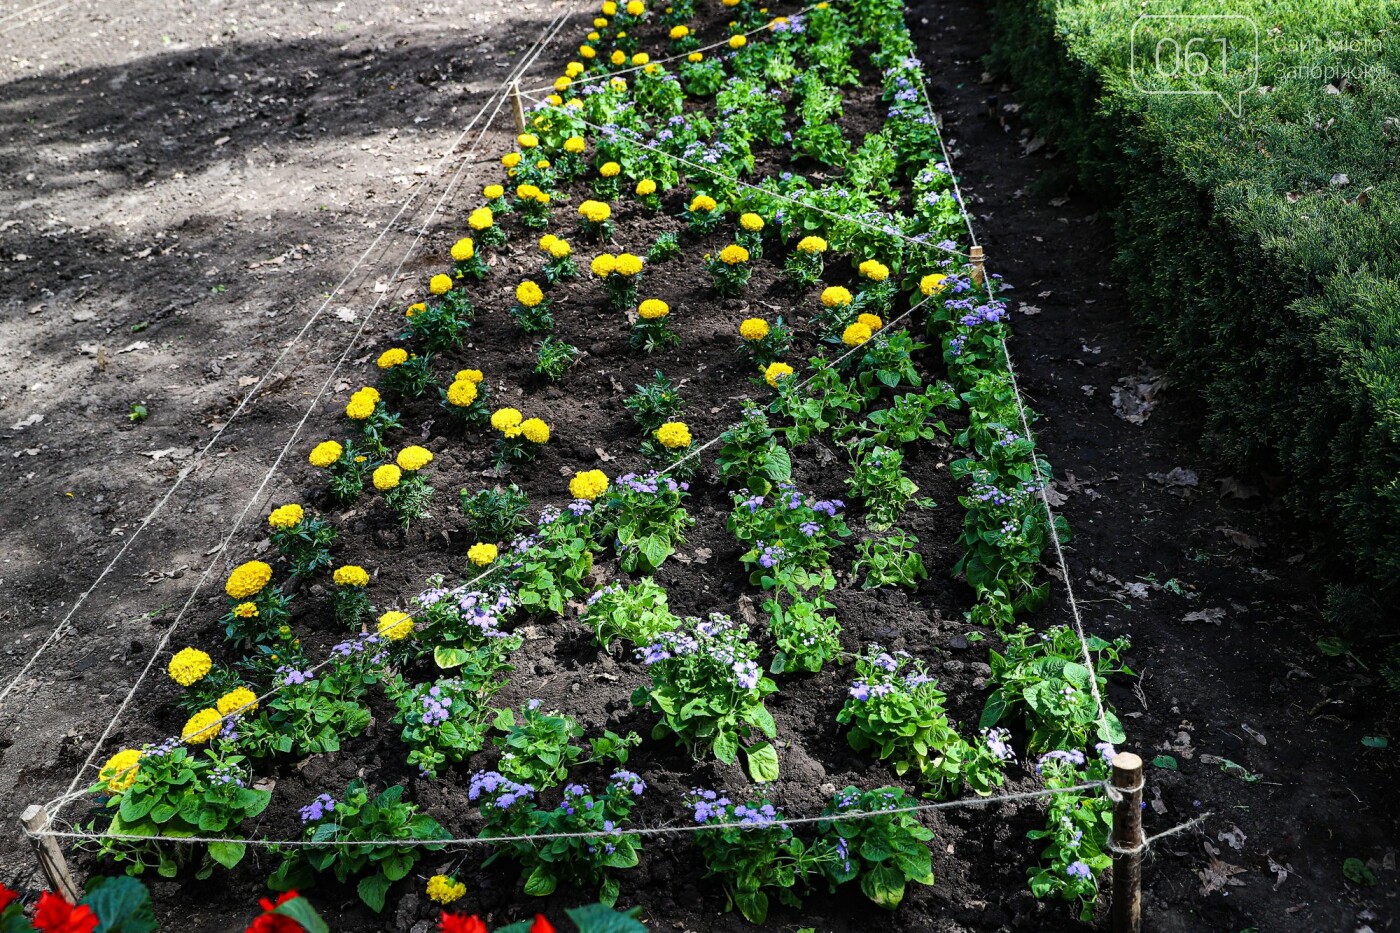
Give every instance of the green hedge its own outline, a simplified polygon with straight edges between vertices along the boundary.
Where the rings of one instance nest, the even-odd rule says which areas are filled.
[[[1246,94],[1240,120],[1212,97],[1142,94],[1129,77],[1130,30],[1142,7],[1136,0],[993,0],[996,38],[990,65],[1016,82],[1024,113],[1072,159],[1082,186],[1106,199],[1116,220],[1117,271],[1128,284],[1133,307],[1150,328],[1177,381],[1199,392],[1209,405],[1210,444],[1227,465],[1286,477],[1289,503],[1309,523],[1318,556],[1331,571],[1393,597],[1400,588],[1400,149],[1400,6],[1388,0],[1215,0],[1208,4],[1166,0],[1151,5],[1151,13],[1233,13],[1249,15],[1260,31],[1259,83],[1267,89]],[[1305,74],[1290,71],[1301,64],[1352,76],[1346,85]],[[1327,39],[1346,38],[1352,48],[1331,46]]]

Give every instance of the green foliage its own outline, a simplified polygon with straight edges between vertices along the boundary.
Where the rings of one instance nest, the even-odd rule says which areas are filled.
[[[839,635],[842,629],[833,613],[835,606],[825,595],[836,586],[834,577],[828,569],[820,577],[812,592],[796,595],[785,605],[783,600],[775,596],[765,601],[762,608],[770,617],[770,629],[777,649],[770,669],[773,674],[800,672],[818,673],[826,663],[836,659],[840,653]]]
[[[456,666],[460,676],[427,681],[411,686],[397,678],[388,691],[396,706],[395,723],[401,726],[400,738],[410,749],[407,761],[410,767],[417,767],[421,776],[431,779],[436,778],[448,762],[460,762],[484,747],[491,719],[486,700],[504,685],[504,679],[493,675],[511,670],[503,662],[497,667],[474,664]]]
[[[301,521],[290,527],[273,528],[269,539],[288,562],[291,577],[305,577],[330,566],[332,562],[329,546],[336,539],[337,531],[334,525],[317,515],[306,512]]]
[[[679,624],[679,619],[670,612],[666,591],[650,577],[645,577],[635,583],[625,586],[618,582],[611,583],[590,596],[581,616],[581,621],[594,629],[596,643],[606,651],[615,638],[621,638],[635,647],[643,647],[652,643],[663,633],[674,630]]]
[[[888,910],[894,910],[902,900],[908,882],[932,886],[934,882],[929,845],[935,834],[922,825],[915,814],[908,812],[882,812],[877,816],[817,823],[823,840],[831,846],[836,857],[824,864],[823,869],[833,887],[858,879],[862,891],[871,901]],[[906,811],[917,804],[898,787],[884,787],[862,792],[851,785],[837,793],[822,815],[837,815],[850,812]]]
[[[721,446],[716,458],[722,482],[727,486],[740,486],[761,495],[766,494],[774,485],[788,482],[791,478],[792,463],[790,454],[778,441],[776,434],[770,427],[765,412],[750,401],[745,401],[741,421],[721,434]]]
[[[617,478],[595,503],[593,517],[595,533],[599,542],[610,543],[618,555],[622,569],[628,572],[652,573],[684,543],[684,531],[695,522],[681,503],[688,495],[688,486],[669,477],[653,473],[639,476],[630,474]]]
[[[582,353],[579,349],[558,338],[549,336],[537,343],[537,354],[534,372],[543,376],[551,382],[557,382],[577,360]]]
[[[528,497],[516,484],[503,488],[498,486],[491,489],[484,489],[470,495],[465,488],[460,491],[461,509],[476,540],[486,542],[506,542],[530,525],[525,513],[528,507]]]
[[[917,550],[918,538],[899,529],[893,529],[881,537],[866,538],[857,545],[858,557],[852,568],[854,574],[864,574],[862,589],[870,589],[888,585],[896,585],[914,589],[920,581],[929,578],[922,558]]]
[[[521,706],[518,719],[510,709],[498,710],[492,725],[499,734],[491,741],[503,751],[497,767],[501,774],[513,781],[541,790],[559,785],[566,779],[572,769],[599,762],[610,761],[619,766],[626,764],[630,748],[641,743],[636,732],[621,736],[609,730],[590,742],[591,753],[576,742],[584,736],[584,728],[575,718],[559,712],[543,710],[540,700],[531,700]]]
[[[1098,877],[1111,866],[1112,860],[1107,851],[1112,825],[1112,801],[1101,792],[1056,794],[1048,799],[1045,829],[1028,831],[1027,839],[1048,841],[1039,864],[1028,869],[1030,891],[1038,898],[1051,897],[1080,903],[1080,922],[1090,922],[1099,891]],[[1048,789],[1066,788],[1108,780],[1109,770],[1102,758],[1087,759],[1081,751],[1055,753],[1042,759],[1038,767]]]
[[[913,501],[919,487],[903,472],[903,451],[866,441],[851,446],[852,474],[847,483],[848,492],[865,506],[868,526],[874,530],[888,529],[897,521],[907,506]],[[931,500],[922,500],[917,504],[926,507],[933,505]]]
[[[651,382],[636,385],[634,392],[623,403],[633,415],[634,420],[645,435],[650,435],[663,424],[677,419],[681,412],[682,402],[678,388],[657,369]]]

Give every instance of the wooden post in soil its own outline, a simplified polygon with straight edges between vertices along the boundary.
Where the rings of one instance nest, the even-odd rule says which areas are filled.
[[[970,248],[969,256],[969,260],[971,264],[971,278],[974,284],[979,286],[983,284],[985,280],[985,260],[983,247],[979,245],[975,245]]]
[[[80,892],[72,877],[64,856],[56,838],[50,835],[41,835],[49,826],[49,815],[42,806],[34,805],[26,808],[21,817],[21,821],[35,850],[36,856],[50,889],[61,896],[70,904],[76,904],[80,898]]]
[[[526,125],[523,106],[520,89],[518,81],[512,83],[510,92],[517,133],[522,134],[526,132]]]
[[[1111,928],[1114,933],[1141,933],[1141,863],[1144,845],[1141,810],[1143,791],[1143,761],[1138,755],[1123,751],[1112,759],[1112,784],[1119,794],[1115,803],[1112,835],[1109,847],[1112,855],[1112,879]]]

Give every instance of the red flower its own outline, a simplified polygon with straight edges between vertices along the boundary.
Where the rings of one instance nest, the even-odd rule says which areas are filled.
[[[298,897],[296,890],[282,893],[275,902],[263,897],[259,902],[264,913],[258,917],[247,928],[245,933],[304,933],[304,928],[292,918],[272,913],[280,905]]]
[[[11,903],[18,897],[17,893],[0,884],[0,914],[2,914]]]
[[[35,926],[43,933],[91,933],[98,925],[99,919],[87,905],[73,906],[60,896],[49,892],[44,892],[40,898],[34,920]]]
[[[488,929],[483,921],[478,916],[474,915],[467,917],[460,914],[451,914],[443,911],[440,926],[440,933],[489,933]]]
[[[541,914],[537,914],[530,928],[530,933],[555,933],[555,928],[545,916]]]

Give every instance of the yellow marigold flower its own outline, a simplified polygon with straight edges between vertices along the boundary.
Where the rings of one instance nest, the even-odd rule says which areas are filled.
[[[720,258],[722,262],[731,266],[743,263],[749,261],[750,256],[747,249],[736,244],[732,244],[725,247],[720,253]]]
[[[182,739],[187,743],[192,745],[203,744],[216,736],[223,725],[223,718],[217,709],[207,708],[196,713],[188,719],[181,732]]]
[[[621,66],[627,61],[625,53],[620,50],[615,50],[610,57],[611,63],[616,66]]]
[[[920,292],[926,297],[931,297],[935,294],[944,290],[947,276],[939,273],[935,273],[924,276],[921,280],[920,285]]]
[[[574,498],[592,501],[605,492],[610,484],[608,477],[600,470],[590,470],[592,471],[577,472],[569,484],[569,491]]]
[[[519,166],[523,158],[521,154],[517,152],[511,152],[502,157],[501,161],[504,167],[508,169],[513,169]]]
[[[602,177],[607,178],[615,177],[620,174],[621,168],[618,162],[610,161],[604,163],[599,169],[599,173]]]
[[[762,340],[769,334],[770,328],[765,320],[758,318],[749,318],[742,322],[739,330],[741,338],[750,342]]]
[[[870,339],[872,335],[870,328],[861,322],[851,323],[842,333],[842,342],[849,347],[858,347]]]
[[[523,200],[532,200],[536,198],[540,192],[539,188],[532,184],[522,184],[516,188],[516,196]]]
[[[572,254],[572,247],[567,241],[561,238],[556,238],[547,248],[549,253],[552,258],[557,260],[566,258]]]
[[[691,63],[697,63],[703,60],[703,53],[696,51],[688,54],[687,61]]]
[[[532,308],[537,306],[545,299],[542,290],[537,284],[530,280],[525,280],[518,285],[516,291],[517,300],[526,307]]]
[[[484,375],[481,370],[473,369],[466,369],[458,371],[455,375],[455,381],[464,381],[474,383],[481,383],[484,379]]]
[[[478,390],[475,383],[464,380],[457,380],[450,385],[447,391],[447,399],[450,405],[464,408],[473,404],[478,396]]]
[[[424,447],[416,445],[409,445],[399,452],[396,458],[397,465],[404,471],[415,472],[429,464],[434,458],[433,454]]]
[[[545,444],[550,438],[550,428],[544,421],[538,418],[530,418],[522,422],[519,426],[521,431],[527,440],[536,444]]]
[[[204,678],[212,668],[212,661],[209,655],[201,650],[187,646],[172,657],[167,668],[169,677],[186,688]]]
[[[257,606],[254,602],[241,602],[233,608],[233,616],[244,619],[258,617],[260,613]]]
[[[543,251],[548,251],[552,243],[556,241],[559,238],[553,234],[547,233],[540,238],[539,243],[539,248]]]
[[[628,14],[634,17],[643,15],[645,8],[642,0],[628,0],[625,8]]]
[[[861,275],[875,282],[883,282],[888,278],[890,271],[887,266],[875,260],[871,259],[861,262],[858,268]]]
[[[317,444],[310,453],[308,459],[311,464],[319,468],[325,468],[338,461],[344,451],[342,445],[332,439]]]
[[[622,253],[617,255],[616,260],[615,270],[619,275],[631,277],[642,273],[644,262],[642,258],[630,253]]]
[[[616,271],[617,261],[617,257],[611,254],[603,253],[594,258],[590,264],[591,271],[600,278],[604,278]]]
[[[748,41],[745,35],[739,34],[731,37],[728,42],[729,47],[736,50],[746,46]]]
[[[390,348],[382,353],[377,360],[377,364],[378,368],[386,370],[399,365],[407,361],[409,356],[406,350],[399,348]]]
[[[467,554],[469,561],[477,567],[483,567],[494,561],[498,555],[498,547],[492,543],[476,543],[469,548]]]
[[[566,65],[565,74],[572,78],[576,78],[584,72],[584,64],[577,62],[570,62]]]
[[[273,575],[271,566],[261,561],[253,560],[236,567],[230,574],[225,586],[226,592],[231,598],[242,600],[255,596],[267,585]]]
[[[258,707],[256,694],[252,690],[240,686],[230,691],[219,698],[216,705],[219,713],[224,716],[250,714],[256,711]]]
[[[504,187],[499,184],[492,184],[483,187],[483,195],[490,200],[495,200],[504,196]]]
[[[654,434],[656,440],[665,447],[669,449],[681,449],[689,446],[692,441],[691,433],[687,425],[682,422],[667,422],[659,427]]]
[[[473,239],[469,238],[460,238],[453,246],[451,250],[451,255],[454,261],[460,262],[464,262],[473,258],[475,252]],[[491,186],[500,189],[502,186]]]
[[[399,611],[390,611],[383,614],[378,621],[377,634],[392,641],[397,641],[407,637],[413,633],[414,627],[414,620],[409,614]]]
[[[733,7],[737,6],[740,0],[721,0],[723,6],[728,7]]]
[[[539,139],[535,134],[525,133],[517,136],[517,141],[520,147],[526,149],[536,148],[539,144]]]
[[[105,784],[109,792],[119,794],[131,787],[137,776],[139,763],[142,753],[135,749],[124,749],[110,757],[100,769],[98,781]]]
[[[417,314],[427,310],[426,304],[422,302],[418,302],[408,306],[405,311],[405,316],[411,318]]]
[[[582,58],[590,60],[596,57],[596,51],[590,46],[585,44],[580,46],[578,51]]]
[[[601,223],[610,218],[611,210],[608,204],[594,200],[584,200],[579,207],[580,216],[594,223]]]
[[[669,37],[673,40],[678,40],[687,37],[690,33],[689,28],[683,24],[672,27],[669,33]]]
[[[656,181],[650,179],[642,179],[636,184],[635,193],[639,196],[649,196],[655,193],[657,189]]]
[[[646,65],[650,62],[650,55],[644,52],[638,52],[632,56],[631,63],[633,66],[640,67]]]
[[[367,586],[369,581],[369,574],[365,569],[357,565],[344,565],[334,570],[333,581],[336,585],[363,587]]]
[[[294,503],[281,506],[270,513],[268,520],[270,526],[275,529],[282,529],[294,527],[304,519],[304,510],[302,506]]]
[[[828,244],[826,240],[817,236],[806,236],[800,240],[796,247],[798,251],[811,254],[820,254],[825,252],[828,248]]]
[[[858,316],[858,322],[869,328],[872,334],[883,327],[883,321],[879,316],[871,313],[863,313]]]
[[[553,85],[556,91],[561,91],[565,90],[573,83],[571,78],[566,75],[556,78]]]
[[[843,307],[849,305],[852,300],[852,296],[848,289],[841,286],[829,286],[821,293],[821,301],[824,306],[830,308]]]
[[[617,4],[612,0],[604,0],[601,7],[601,10],[604,16],[611,17],[616,15],[617,9]]]
[[[758,232],[764,229],[765,224],[763,218],[756,213],[746,212],[741,215],[740,220],[740,225],[745,231],[752,232]]]
[[[601,35],[596,30],[589,33],[586,38],[590,42],[596,42],[601,39]],[[606,25],[606,19],[601,21]]]
[[[565,152],[572,154],[581,154],[585,151],[586,145],[584,138],[580,136],[574,136],[565,140],[563,147]]]
[[[778,388],[778,380],[792,375],[794,371],[790,365],[782,362],[774,362],[765,369],[763,374],[765,380],[769,386],[775,389]]]
[[[443,295],[452,289],[452,280],[447,274],[437,274],[431,277],[429,284],[430,293],[434,295]]]
[[[692,200],[689,206],[690,212],[712,212],[717,206],[717,202],[713,198],[706,195],[696,195]]]
[[[538,169],[546,169],[550,168],[551,164],[549,160],[541,158],[535,164]],[[548,203],[548,196],[545,194],[543,203]]]
[[[499,409],[493,413],[490,420],[493,427],[500,432],[504,432],[511,428],[519,427],[523,419],[522,414],[516,409],[508,407]]]
[[[664,301],[657,299],[648,299],[641,302],[638,308],[638,313],[641,318],[647,320],[656,320],[666,317],[670,311],[669,305]]]
[[[394,464],[385,464],[376,468],[372,475],[372,482],[376,489],[382,492],[386,492],[399,486],[402,476],[401,468]]]
[[[482,231],[488,229],[494,225],[494,214],[490,207],[481,206],[475,209],[469,214],[468,220],[468,224],[473,230]]]
[[[426,892],[430,899],[442,905],[449,905],[464,896],[466,889],[465,884],[443,875],[434,875],[427,882]]]
[[[368,396],[358,392],[352,395],[346,407],[346,415],[353,420],[360,421],[366,420],[372,415],[376,405],[375,401]]]

